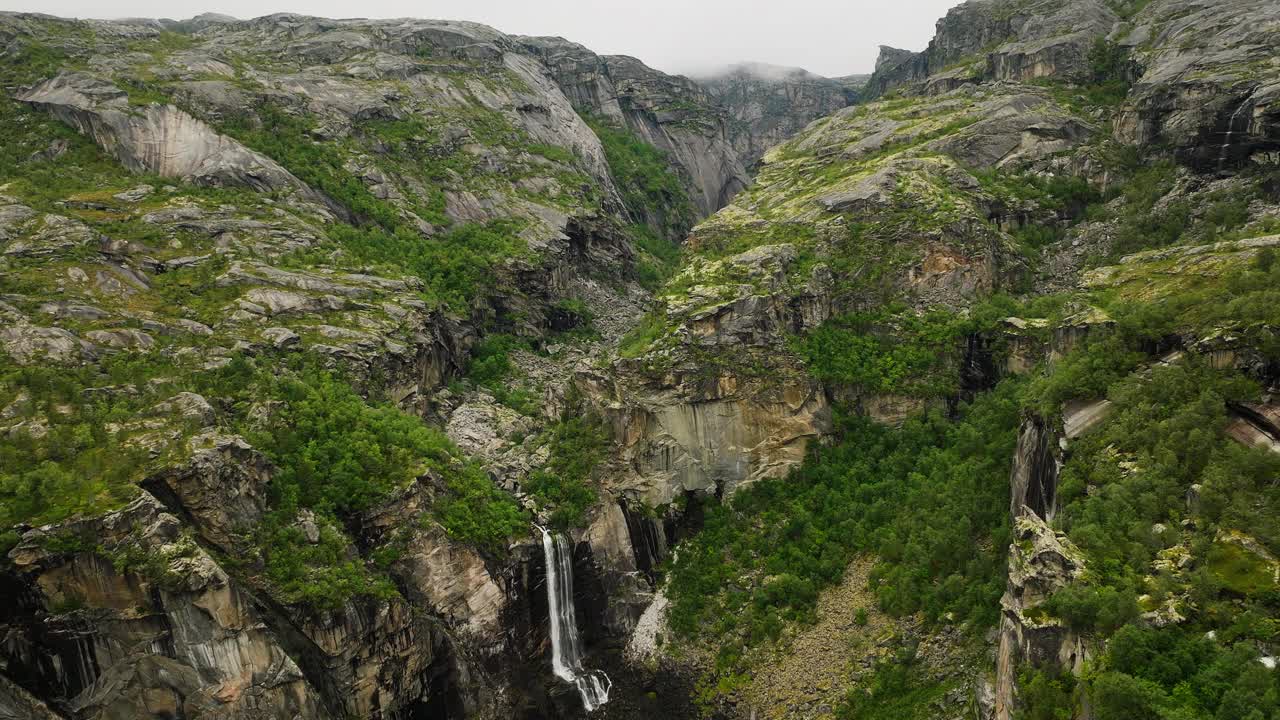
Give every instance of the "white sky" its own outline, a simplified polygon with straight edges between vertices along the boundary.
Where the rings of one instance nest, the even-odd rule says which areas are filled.
[[[935,21],[960,0],[613,0],[365,0],[356,3],[349,0],[0,0],[0,10],[40,12],[67,17],[101,18],[122,17],[161,17],[183,19],[205,12],[218,12],[245,19],[282,11],[329,17],[417,17],[471,20],[486,23],[508,34],[559,35],[580,43],[601,54],[628,54],[666,72],[691,73],[745,60],[803,67],[828,77],[871,71],[880,43],[913,50],[922,50],[933,34]]]

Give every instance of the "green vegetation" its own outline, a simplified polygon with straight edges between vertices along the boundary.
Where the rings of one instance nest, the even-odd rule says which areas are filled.
[[[92,142],[65,124],[21,105],[7,97],[0,97],[0,131],[8,140],[0,145],[0,175],[8,186],[4,194],[16,196],[37,208],[53,210],[52,204],[77,194],[114,186],[127,187],[126,183],[145,183],[149,178],[132,176],[116,161],[104,153]],[[55,142],[66,143],[66,150],[55,158],[34,160],[32,156],[47,150]],[[0,67],[13,67],[8,63],[0,63]]]
[[[160,357],[118,356],[105,357],[98,366],[60,367],[46,365],[16,366],[0,355],[0,407],[7,407],[25,427],[0,435],[0,528],[20,523],[41,524],[56,522],[77,514],[92,515],[118,508],[136,495],[136,483],[154,466],[145,445],[156,442],[162,460],[168,456],[163,452],[176,446],[194,429],[184,421],[175,421],[173,428],[180,431],[177,439],[149,436],[145,429],[131,423],[148,409],[182,389],[215,394],[232,389],[234,370],[190,375],[188,389],[154,381],[175,371],[170,361]]]
[[[1255,534],[1274,551],[1280,551],[1280,537],[1271,520],[1280,509],[1280,494],[1270,481],[1280,472],[1280,459],[1262,450],[1239,448],[1223,433],[1227,420],[1226,402],[1249,400],[1260,394],[1256,385],[1236,375],[1213,370],[1193,359],[1116,382],[1107,393],[1115,408],[1104,427],[1078,440],[1062,473],[1059,492],[1063,505],[1060,522],[1089,558],[1092,578],[1086,586],[1061,591],[1049,608],[1078,626],[1117,626],[1130,618],[1105,610],[1126,597],[1145,592],[1161,597],[1173,589],[1169,578],[1159,579],[1150,587],[1145,579],[1157,552],[1170,541],[1151,529],[1157,522],[1176,526],[1186,511],[1184,497],[1192,484],[1201,484],[1203,493],[1216,499],[1202,509],[1203,532],[1218,526]],[[1203,608],[1214,600],[1210,585],[1198,604]]]
[[[278,419],[273,418],[269,434],[255,439],[280,469],[271,482],[276,502],[292,515],[300,507],[345,516],[364,511],[396,489],[412,481],[422,471],[422,463],[430,459],[437,462],[448,457],[447,441],[413,418],[389,406],[370,406],[347,385],[328,374],[314,374],[281,382],[279,396],[286,404]]]
[[[349,563],[315,562],[341,559],[338,529],[429,470],[441,478],[447,493],[436,514],[451,536],[497,552],[504,548],[507,539],[528,526],[513,499],[498,490],[479,468],[461,459],[459,452],[443,434],[393,406],[368,404],[342,381],[329,374],[308,371],[296,379],[283,380],[274,395],[287,402],[279,418],[273,418],[270,430],[252,437],[280,469],[272,481],[273,515],[266,525],[266,556],[269,575],[286,577],[286,588],[316,585],[309,593],[333,591],[333,600],[339,603],[353,582]],[[333,539],[308,549],[293,522],[300,509],[311,509],[333,533]],[[339,574],[333,582],[316,582],[311,570]],[[380,595],[381,582],[358,588]]]
[[[962,338],[972,330],[970,322],[944,311],[935,311],[922,315],[916,315],[900,307],[886,306],[873,311],[838,316],[796,342],[796,349],[814,376],[828,384],[850,386],[869,393],[895,393],[926,397],[951,395],[957,391],[959,382],[956,358]]]
[[[1150,4],[1151,0],[1107,0],[1106,4],[1124,20],[1130,20]]]
[[[77,65],[64,51],[28,37],[14,38],[6,49],[4,62],[0,64],[0,83],[7,87],[33,84],[56,75],[60,70]]]
[[[361,261],[396,271],[412,273],[424,281],[429,299],[460,311],[468,309],[471,300],[492,287],[495,270],[505,259],[529,255],[527,244],[518,236],[518,225],[513,221],[498,221],[487,225],[467,224],[427,239],[413,229],[401,227],[392,232],[376,227],[359,228],[341,224],[330,227],[330,235],[345,250]]]
[[[530,473],[525,487],[540,509],[550,511],[549,521],[555,526],[562,529],[580,526],[585,520],[585,513],[596,500],[597,492],[591,481],[597,467],[605,458],[609,439],[607,430],[599,418],[589,416],[564,418],[551,428],[545,440],[549,450],[549,459],[543,467]]]
[[[1070,216],[1077,216],[1083,208],[1102,200],[1102,194],[1085,180],[1065,174],[1043,175],[1011,172],[996,168],[970,170],[971,174],[978,180],[984,191],[1002,199],[1024,202],[1033,202],[1042,208],[1055,211]]]
[[[616,127],[599,118],[587,116],[585,120],[600,140],[615,183],[628,210],[635,219],[661,218],[661,232],[669,238],[683,235],[696,219],[695,210],[681,181],[665,153],[640,139],[628,129]]]
[[[1059,672],[1055,669],[1040,669],[1025,666],[1019,670],[1018,679],[1021,707],[1013,716],[1018,720],[1073,720],[1076,701],[1075,697],[1077,681],[1069,672]]]
[[[900,651],[896,657],[878,663],[871,678],[851,691],[845,701],[836,711],[838,720],[928,720],[935,716],[932,704],[942,699],[952,684],[930,679],[913,651]]]
[[[1111,42],[1105,38],[1098,38],[1090,48],[1088,55],[1091,76],[1089,85],[1085,87],[1086,96],[1092,104],[1101,106],[1118,105],[1127,97],[1131,84],[1131,62],[1128,48]]]
[[[75,514],[96,515],[117,508],[136,494],[136,482],[163,464],[180,460],[181,448],[196,426],[178,418],[169,426],[187,430],[176,437],[152,434],[129,423],[160,401],[186,389],[217,400],[230,414],[223,421],[248,436],[277,466],[270,489],[269,513],[253,537],[261,554],[264,574],[285,601],[334,608],[353,595],[385,596],[394,591],[388,579],[371,571],[352,545],[346,530],[364,512],[429,471],[443,485],[432,514],[453,538],[501,553],[509,537],[525,530],[528,522],[512,498],[498,489],[478,466],[465,460],[444,435],[398,409],[361,399],[346,381],[296,360],[275,357],[270,371],[242,357],[215,371],[182,373],[160,355],[114,355],[95,366],[68,368],[2,366],[0,370],[0,404],[47,428],[46,434],[17,432],[0,435],[0,525],[57,522]],[[265,431],[247,421],[248,407],[270,400],[283,402]],[[302,509],[314,512],[320,542],[309,543],[296,521]],[[152,460],[144,446],[131,441],[136,436],[160,443],[161,457]]]
[[[401,224],[399,213],[389,204],[374,197],[358,176],[343,169],[346,159],[337,144],[320,142],[312,138],[313,126],[302,117],[289,113],[273,104],[264,104],[256,107],[256,114],[230,118],[222,123],[220,129],[246,145],[274,159],[303,181],[339,204],[363,222],[372,222],[391,232]]]
[[[1017,385],[1008,381],[962,410],[955,421],[934,412],[908,420],[902,428],[889,428],[859,416],[840,416],[834,445],[814,448],[806,462],[787,479],[757,483],[736,493],[729,503],[708,508],[704,530],[684,543],[670,571],[670,625],[679,636],[709,640],[720,647],[716,668],[722,676],[739,672],[744,649],[781,637],[788,622],[812,622],[818,593],[840,580],[848,564],[859,553],[876,553],[879,561],[871,576],[881,609],[897,616],[921,611],[933,622],[948,616],[977,630],[994,623],[1004,582],[1005,550],[1008,542],[1007,481],[1018,425]]]
[[[414,223],[390,202],[374,197],[358,176],[344,169],[347,159],[340,142],[322,142],[312,139],[309,122],[272,105],[264,105],[255,116],[236,117],[222,124],[222,130],[275,160],[354,215],[355,225],[337,223],[329,227],[329,238],[358,261],[418,275],[426,285],[428,299],[460,311],[467,309],[471,300],[490,286],[495,266],[503,260],[528,254],[527,244],[518,235],[520,224],[514,220],[457,226],[431,237],[424,237]],[[398,151],[396,156],[411,164],[415,175],[423,178],[431,196],[409,204],[417,216],[437,225],[448,225],[441,185],[449,176],[469,173],[473,168],[463,152],[439,156],[433,148],[434,130],[418,119],[371,122],[361,131]],[[476,118],[472,130],[485,137],[506,138],[502,122],[487,116]]]
[[[1047,376],[1027,386],[1026,395],[1047,408],[1062,397],[1062,389],[1084,380],[1089,385],[1075,392],[1096,397],[1105,394],[1114,406],[1103,425],[1075,441],[1060,478],[1059,497],[1064,507],[1056,520],[1086,555],[1086,576],[1053,595],[1043,609],[1078,631],[1110,636],[1104,658],[1078,682],[1027,669],[1023,674],[1023,719],[1052,720],[1068,716],[1086,692],[1095,717],[1113,720],[1133,718],[1270,718],[1280,713],[1280,682],[1259,661],[1255,642],[1274,641],[1278,627],[1273,619],[1280,600],[1270,563],[1246,546],[1253,541],[1275,554],[1280,548],[1280,533],[1273,519],[1280,513],[1280,490],[1273,481],[1280,473],[1280,459],[1268,451],[1243,446],[1225,436],[1228,404],[1255,399],[1261,392],[1255,383],[1196,358],[1135,373],[1142,328],[1153,330],[1177,321],[1185,307],[1157,313],[1136,309],[1131,320],[1103,339],[1075,350]],[[1139,611],[1173,603],[1187,620],[1161,629],[1137,624]],[[1165,551],[1189,553],[1194,563],[1153,571],[1153,562]],[[1189,508],[1185,499],[1190,487],[1198,487],[1198,502]],[[1265,261],[1244,272],[1267,277]],[[1107,355],[1124,359],[1104,363]]]
[[[1259,653],[1253,641],[1259,639],[1247,626],[1249,618],[1243,620],[1217,641],[1206,639],[1202,633],[1175,627],[1158,629],[1129,626],[1122,629],[1109,640],[1101,668],[1089,679],[1088,690],[1094,716],[1100,720],[1163,720],[1167,718],[1199,718],[1257,720],[1280,717],[1280,676],[1258,661]]]
[[[324,515],[319,515],[319,541],[309,542],[302,529],[292,522],[293,518],[281,512],[268,517],[257,529],[257,539],[262,548],[266,578],[280,600],[292,604],[303,604],[324,610],[338,610],[350,599],[363,596],[384,599],[395,596],[398,592],[389,577],[371,570],[355,551],[349,538],[332,519]]]
[[[714,220],[699,226],[698,231],[690,240],[689,252],[708,259],[729,257],[763,245],[792,244],[799,247],[811,244],[816,237],[813,223],[789,222],[772,222],[740,226],[730,223],[719,223]]]
[[[656,310],[643,316],[632,329],[620,339],[618,350],[620,357],[634,359],[642,356],[651,348],[653,344],[667,333],[668,329],[665,314],[660,310]]]
[[[509,354],[518,349],[529,349],[529,342],[511,335],[499,334],[486,337],[472,349],[466,375],[470,382],[489,391],[497,401],[527,415],[536,414],[540,405],[538,399],[528,390],[509,387],[508,382],[515,369]]]
[[[639,253],[636,265],[637,279],[642,286],[652,292],[657,292],[662,285],[671,278],[679,264],[680,254],[679,246],[667,238],[659,236],[645,224],[633,224],[629,229],[629,234]]]

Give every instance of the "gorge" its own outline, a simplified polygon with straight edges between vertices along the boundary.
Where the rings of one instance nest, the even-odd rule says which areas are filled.
[[[921,52],[884,47],[872,75],[834,78],[749,62],[690,79],[556,37],[519,36],[455,20],[197,16],[186,20],[78,20],[0,11],[0,630],[0,718],[52,720],[633,719],[1280,720],[1280,263],[1280,7],[1270,0],[969,0],[948,11]]]

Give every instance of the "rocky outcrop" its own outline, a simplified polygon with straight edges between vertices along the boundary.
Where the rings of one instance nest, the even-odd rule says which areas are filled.
[[[257,525],[266,509],[266,491],[271,471],[267,460],[242,438],[210,433],[198,436],[190,442],[191,450],[189,458],[184,465],[166,469],[149,478],[145,485],[152,494],[167,500],[169,507],[179,508],[205,541],[225,552],[233,554],[244,550],[253,528]]]
[[[1084,555],[1062,534],[1049,527],[1058,508],[1057,487],[1066,437],[1076,437],[1106,414],[1105,404],[1076,403],[1063,417],[1070,434],[1064,437],[1044,419],[1034,415],[1025,419],[1020,430],[1010,477],[1011,501],[1010,514],[1015,532],[1009,552],[1009,574],[1005,593],[1002,598],[995,685],[994,716],[998,720],[1011,720],[1018,705],[1017,674],[1024,665],[1047,667],[1079,673],[1088,654],[1082,638],[1039,607],[1054,593],[1080,577],[1085,567]]]
[[[1212,172],[1242,166],[1254,155],[1263,160],[1280,149],[1280,73],[1268,60],[1274,53],[1274,6],[1264,0],[1229,0],[1221,3],[1195,0],[1167,0],[1149,3],[1133,20],[1133,28],[1120,39],[1141,71],[1129,99],[1116,119],[1116,136],[1133,145],[1165,144],[1173,147],[1184,159],[1199,169]]]
[[[171,715],[222,717],[332,717],[324,698],[265,626],[262,608],[213,559],[182,534],[180,521],[145,492],[126,508],[103,517],[57,528],[30,531],[10,554],[12,568],[4,577],[4,595],[14,612],[5,618],[2,670],[25,688],[59,700],[59,706],[79,718],[114,718]]]
[[[725,205],[750,181],[734,148],[727,116],[697,83],[680,76],[672,76],[653,70],[634,58],[623,56],[599,56],[582,46],[560,38],[542,37],[524,37],[519,39],[525,49],[536,57],[548,68],[559,87],[579,110],[595,115],[612,124],[628,128],[644,141],[666,152],[674,164],[682,170],[689,194],[701,216],[709,215]]]
[[[1041,78],[1080,81],[1090,78],[1089,50],[1097,40],[1108,35],[1119,19],[1109,5],[1101,0],[1075,0],[1071,2],[1008,0],[969,0],[949,11],[937,24],[937,32],[927,48],[916,54],[882,45],[875,72],[867,83],[866,96],[875,97],[895,88],[929,81],[926,87],[930,92],[946,92],[960,85],[985,81],[1025,82]]]
[[[1064,535],[1056,534],[1036,513],[1025,513],[1015,518],[1013,543],[1010,550],[1009,577],[1006,591],[1001,600],[1001,619],[997,660],[994,714],[995,720],[1011,720],[1017,707],[1017,673],[1024,664],[1062,669],[1079,674],[1089,655],[1082,638],[1045,613],[1039,606],[1055,592],[1080,577],[1084,570],[1084,556]]]
[[[822,268],[815,269],[807,286],[798,292],[788,282],[788,272],[795,265],[797,249],[791,245],[764,246],[718,261],[692,264],[684,270],[690,288],[686,294],[665,294],[659,323],[665,325],[665,334],[637,357],[618,359],[609,375],[583,372],[580,383],[610,421],[631,476],[618,484],[651,506],[666,505],[688,491],[719,495],[764,478],[780,477],[802,460],[808,442],[824,432],[829,423],[828,399],[818,386],[784,350],[789,331],[817,326],[831,314],[830,275]],[[744,281],[727,287],[714,281],[728,274]]]
[[[211,129],[207,124],[172,105],[130,105],[128,95],[108,81],[80,72],[66,72],[19,95],[18,99],[49,112],[87,135],[131,170],[215,186],[246,186],[262,192],[297,190],[312,199],[321,200],[321,196],[274,161]]]
[[[796,134],[811,122],[852,104],[856,96],[851,84],[857,84],[857,79],[832,79],[816,75],[800,68],[790,68],[758,63],[740,63],[713,74],[693,78],[732,116],[728,134],[743,166],[751,169],[767,150]]]
[[[1021,426],[1010,481],[1011,495],[1010,516],[1015,519],[1027,514],[1033,514],[1046,522],[1051,522],[1058,508],[1057,493],[1057,480],[1061,459],[1056,434],[1040,417],[1030,417]]]
[[[130,54],[173,26],[149,21],[82,22],[0,13],[0,38],[55,46],[77,68],[23,88],[17,147],[42,169],[73,151],[102,166],[93,188],[60,198],[55,212],[37,212],[27,197],[0,197],[0,251],[45,288],[0,300],[0,347],[8,364],[78,364],[124,352],[148,369],[144,384],[89,389],[108,398],[158,395],[136,414],[106,428],[149,463],[136,469],[150,515],[138,524],[86,501],[86,517],[31,531],[5,570],[3,593],[21,612],[0,614],[0,708],[46,705],[66,717],[364,718],[566,716],[544,670],[547,618],[535,543],[483,551],[454,539],[437,523],[433,505],[446,481],[430,473],[343,528],[305,508],[291,523],[308,545],[344,534],[335,559],[362,573],[375,549],[394,549],[378,576],[397,591],[376,597],[358,592],[335,604],[297,600],[272,581],[265,524],[281,522],[270,488],[276,470],[245,438],[278,420],[279,398],[229,398],[165,389],[203,375],[301,367],[335,370],[359,389],[425,416],[437,409],[436,391],[461,374],[480,331],[519,334],[534,344],[600,317],[597,327],[616,339],[645,295],[631,280],[633,251],[622,228],[627,222],[600,143],[540,62],[507,36],[480,25],[439,21],[333,21],[282,14],[248,22],[208,17],[183,27],[182,50]],[[633,560],[627,525],[615,503],[612,530],[578,543],[591,646],[629,629],[652,587]],[[514,490],[538,458],[500,457],[513,427],[540,430],[548,420],[466,401],[455,430],[520,418],[497,434],[476,430],[466,448],[491,464],[495,484]],[[446,262],[407,271],[398,257],[365,263],[338,234],[368,232],[376,225],[424,248],[457,241]],[[339,180],[351,213],[338,210],[284,168],[315,152]],[[4,437],[40,437],[51,431],[43,409],[5,391]],[[538,374],[550,408],[562,403],[580,348],[561,337],[563,372]],[[268,155],[247,147],[265,121],[281,136]],[[454,297],[434,294],[433,280],[457,271]],[[164,175],[173,181],[140,186],[130,172]],[[45,115],[76,127],[86,138],[65,137]],[[197,185],[235,186],[264,192],[210,192]],[[63,534],[82,531],[88,539],[68,550]],[[110,535],[118,524],[141,528],[126,539]],[[57,579],[58,597],[41,595]]]

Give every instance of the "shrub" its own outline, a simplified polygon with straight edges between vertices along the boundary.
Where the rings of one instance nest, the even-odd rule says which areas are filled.
[[[400,273],[407,271],[422,279],[427,288],[430,299],[460,311],[468,310],[472,299],[489,291],[495,291],[494,278],[496,267],[508,258],[528,256],[528,245],[518,236],[518,225],[512,221],[496,221],[485,225],[471,224],[463,225],[431,238],[425,238],[414,229],[400,227],[393,231],[375,227],[360,228],[339,224],[330,227],[330,237],[359,261],[386,267]]]
[[[596,489],[590,484],[593,473],[604,458],[609,438],[605,427],[597,417],[573,417],[563,419],[552,428],[547,439],[550,457],[543,467],[529,474],[526,488],[541,509],[551,510],[550,521],[558,527],[565,528],[579,526],[585,519],[585,513],[596,500]]]
[[[955,359],[962,337],[971,330],[971,324],[945,311],[934,311],[921,316],[890,306],[872,312],[854,313],[834,318],[797,342],[797,350],[814,376],[828,383],[851,386],[867,392],[941,396],[956,392],[959,381]]]

